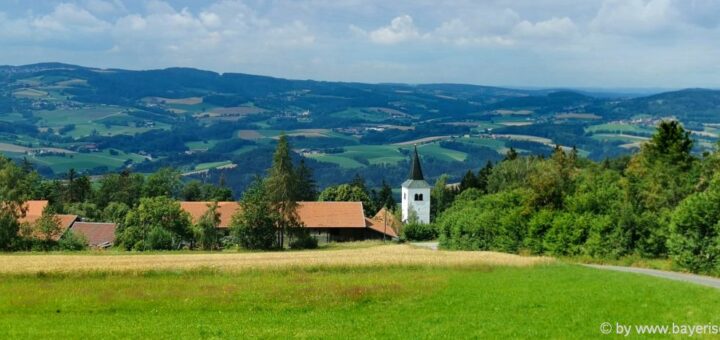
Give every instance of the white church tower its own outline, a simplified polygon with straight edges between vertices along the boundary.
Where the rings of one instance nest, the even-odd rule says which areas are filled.
[[[420,223],[426,224],[430,223],[430,199],[431,187],[424,179],[417,150],[417,147],[415,147],[409,178],[402,184],[402,222],[408,222],[413,210]]]

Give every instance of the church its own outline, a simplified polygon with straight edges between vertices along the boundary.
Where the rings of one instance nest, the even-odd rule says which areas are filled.
[[[424,179],[417,148],[415,146],[411,169],[408,178],[402,185],[402,223],[415,222],[426,224],[430,224],[430,203],[431,187]]]

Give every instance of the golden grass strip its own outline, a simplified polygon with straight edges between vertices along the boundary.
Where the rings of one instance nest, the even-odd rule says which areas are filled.
[[[101,271],[102,272],[131,272],[177,270],[212,269],[226,271],[272,268],[397,266],[529,266],[554,262],[550,257],[529,257],[495,252],[443,251],[436,251],[404,245],[387,245],[357,249],[244,253],[160,254],[84,255],[64,255],[60,254],[20,256],[6,255],[0,256],[0,274],[64,273]]]

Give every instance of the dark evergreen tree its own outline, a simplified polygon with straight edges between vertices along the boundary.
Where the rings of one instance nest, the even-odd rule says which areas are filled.
[[[281,218],[277,220],[278,240],[279,245],[283,245],[285,236],[292,228],[299,226],[299,219],[297,216],[297,177],[293,165],[291,155],[291,148],[286,135],[282,133],[278,140],[277,146],[273,156],[273,161],[271,166],[268,170],[268,176],[265,182],[268,197],[273,206],[273,209],[279,213]]]
[[[396,202],[393,194],[392,189],[384,179],[383,179],[381,188],[377,195],[377,200],[375,205],[378,209],[384,207],[390,210],[394,211],[396,207]]]
[[[468,170],[461,180],[460,185],[460,191],[463,191],[472,188],[478,188],[478,180],[472,170]]]
[[[367,194],[368,194],[368,192],[365,181],[364,177],[363,177],[358,173],[356,173],[353,179],[349,184],[356,187],[361,189],[361,190]]]
[[[182,194],[181,195],[183,200],[188,201],[199,201],[203,200],[202,183],[196,179],[185,184],[182,190]]]
[[[317,186],[313,177],[312,170],[306,164],[304,158],[301,158],[299,164],[297,168],[296,175],[297,186],[296,199],[299,201],[316,201],[318,193],[317,190]]]
[[[510,147],[504,158],[504,160],[513,160],[517,159],[518,155],[517,151],[512,147]]]
[[[491,161],[488,161],[485,166],[481,169],[479,171],[477,177],[477,187],[482,193],[486,193],[489,191],[487,190],[488,184],[488,179],[491,173],[492,173],[493,165]]]

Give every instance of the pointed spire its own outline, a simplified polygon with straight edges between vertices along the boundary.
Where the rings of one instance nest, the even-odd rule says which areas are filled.
[[[409,176],[409,179],[414,180],[424,180],[424,178],[421,167],[418,153],[416,145],[414,149],[414,154],[411,169]]]

